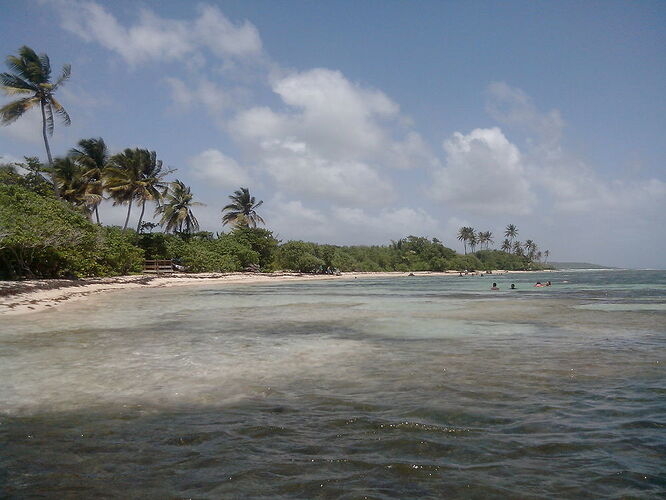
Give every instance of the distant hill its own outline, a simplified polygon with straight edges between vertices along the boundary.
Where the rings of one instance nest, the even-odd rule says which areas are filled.
[[[610,266],[605,266],[596,264],[581,262],[548,262],[548,265],[553,267],[556,269],[617,269]]]

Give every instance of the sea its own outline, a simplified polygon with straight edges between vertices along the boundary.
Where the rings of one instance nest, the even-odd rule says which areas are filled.
[[[108,292],[50,310],[0,318],[0,498],[442,499],[666,498],[666,271],[597,270],[475,276],[411,276],[239,285],[203,285]],[[534,283],[551,280],[551,287],[535,288]]]

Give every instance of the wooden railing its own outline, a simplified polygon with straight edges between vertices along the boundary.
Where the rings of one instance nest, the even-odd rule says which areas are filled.
[[[145,260],[144,265],[143,273],[155,273],[159,274],[164,273],[170,273],[174,272],[172,260]]]

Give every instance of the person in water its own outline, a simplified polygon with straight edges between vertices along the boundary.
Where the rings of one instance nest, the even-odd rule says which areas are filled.
[[[542,287],[544,286],[540,281],[536,281],[538,282],[533,286],[536,287]]]
[[[516,288],[515,284],[512,283],[510,287],[511,290],[515,290]]]
[[[493,283],[492,288],[491,286],[491,290],[496,291],[500,289],[497,287],[497,283]]]
[[[552,284],[550,280],[546,282],[545,286],[552,286]]]

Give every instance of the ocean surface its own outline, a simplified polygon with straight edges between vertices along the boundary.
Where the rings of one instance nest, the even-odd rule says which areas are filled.
[[[207,285],[107,293],[53,310],[0,319],[0,498],[371,498],[376,499],[503,498],[666,498],[666,271],[579,271],[478,277],[406,277],[232,286]],[[537,280],[554,282],[549,288],[533,288]],[[502,290],[489,291],[494,280]]]

